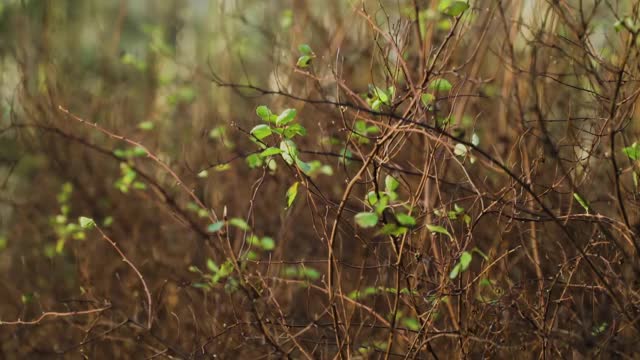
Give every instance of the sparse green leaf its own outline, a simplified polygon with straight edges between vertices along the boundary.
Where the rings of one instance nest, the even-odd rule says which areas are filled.
[[[583,208],[588,214],[589,212],[589,206],[587,202],[577,193],[573,193],[573,195],[575,199]]]
[[[207,231],[211,233],[213,233],[217,232],[222,229],[223,225],[224,227],[224,222],[222,221],[218,221],[212,224],[211,224],[207,227]]]
[[[297,113],[296,109],[292,109],[290,108],[285,110],[277,117],[276,121],[276,125],[279,126],[283,126],[295,120]]]
[[[389,193],[393,192],[398,188],[399,184],[399,183],[393,176],[389,175],[388,174],[385,178],[385,191]]]
[[[396,213],[396,218],[400,224],[408,227],[412,227],[416,225],[416,221],[415,218],[407,214],[402,213],[398,213],[397,215]]]
[[[376,213],[368,212],[362,212],[355,215],[355,220],[358,225],[363,228],[368,228],[373,227],[377,224],[378,220],[378,216]]]
[[[454,154],[458,156],[462,157],[466,156],[468,150],[466,146],[463,144],[459,143],[455,145],[454,150]]]
[[[264,150],[260,153],[260,157],[264,157],[263,158],[270,156],[276,155],[282,153],[282,150],[278,148],[272,147],[270,147]]]
[[[270,237],[263,237],[260,241],[261,246],[263,250],[268,251],[275,249],[275,241]]]
[[[631,146],[623,148],[622,151],[626,154],[628,158],[635,161],[636,160],[640,159],[640,144],[639,146],[637,142],[634,142]]]
[[[80,226],[84,229],[90,229],[96,226],[96,225],[95,221],[91,218],[90,218],[82,216],[80,217],[79,218],[79,222]]]
[[[457,264],[456,264],[450,273],[449,278],[451,279],[455,279],[459,275],[461,268],[461,264],[459,263]]]
[[[462,253],[460,258],[461,270],[463,271],[467,270],[472,260],[472,253],[466,251]]]
[[[219,270],[219,268],[215,262],[211,259],[207,259],[207,260],[206,264],[208,269],[213,273],[217,273]]]
[[[149,131],[153,129],[154,127],[154,126],[153,122],[149,121],[145,121],[138,124],[138,128],[145,131]]]
[[[480,141],[480,140],[479,136],[475,133],[473,133],[471,139],[471,143],[475,146],[477,147],[479,145]]]
[[[443,10],[443,13],[447,15],[455,17],[460,15],[469,8],[469,4],[463,1],[454,1]]]
[[[299,52],[303,55],[312,55],[313,53],[312,49],[311,48],[308,44],[302,44],[298,46],[298,48]]]
[[[296,63],[296,66],[301,68],[305,68],[309,66],[312,60],[312,56],[308,55],[303,55],[299,57]]]
[[[256,114],[264,121],[270,121],[270,117],[272,113],[270,109],[266,106],[262,105],[256,108]]]
[[[402,321],[404,325],[405,326],[409,329],[413,331],[417,331],[420,330],[421,326],[419,321],[415,318],[404,318]]]
[[[258,154],[252,154],[248,156],[247,155],[246,161],[249,167],[251,168],[255,168],[263,164],[262,160]]]
[[[447,229],[441,226],[437,225],[428,224],[427,226],[428,230],[434,233],[437,233],[445,235],[449,237],[450,238],[452,238],[451,234],[449,233]]]
[[[283,132],[283,134],[285,138],[290,139],[297,135],[304,136],[308,133],[307,132],[305,128],[301,125],[296,123],[286,127]]]
[[[253,136],[259,140],[261,140],[271,135],[272,134],[272,130],[271,129],[268,125],[264,124],[260,124],[260,125],[255,126],[250,132]]]
[[[435,91],[442,91],[444,92],[449,91],[452,89],[452,85],[448,80],[444,79],[436,79],[429,84],[429,89]]]
[[[435,100],[435,96],[433,94],[429,93],[425,93],[421,95],[421,102],[422,102],[424,106],[428,106],[432,104]]]
[[[449,278],[451,279],[455,279],[462,272],[466,271],[470,265],[470,264],[472,260],[472,253],[466,251],[461,254],[459,261],[454,267],[450,273]]]
[[[292,165],[294,164],[295,160],[296,158],[297,160],[297,149],[295,143],[290,140],[283,140],[280,144],[280,148],[282,151],[281,155],[287,164]]]
[[[229,224],[238,228],[244,231],[249,231],[250,229],[250,227],[244,219],[235,217],[229,220]]]
[[[297,195],[298,190],[299,182],[295,182],[294,184],[290,186],[286,193],[287,201],[287,208],[291,207],[291,206],[295,199]]]

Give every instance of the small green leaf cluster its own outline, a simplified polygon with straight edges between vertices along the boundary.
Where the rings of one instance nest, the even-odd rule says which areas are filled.
[[[362,356],[368,356],[373,354],[376,352],[383,352],[386,350],[387,346],[387,342],[378,340],[371,342],[366,342],[359,346],[358,349],[358,353]]]
[[[147,66],[146,62],[143,60],[137,57],[133,54],[127,52],[122,55],[120,59],[121,63],[125,65],[130,66],[141,72],[146,70]]]
[[[385,178],[385,187],[383,192],[370,191],[366,196],[365,203],[371,207],[372,211],[361,212],[355,215],[354,219],[357,225],[363,228],[371,228],[377,225],[385,210],[392,210],[392,206],[398,199],[397,190],[399,186],[398,179],[388,174]],[[378,233],[386,235],[399,236],[407,232],[408,229],[416,226],[416,221],[414,217],[406,213],[400,212],[389,211],[389,214],[393,214],[394,219],[386,219],[396,221],[385,224]]]
[[[458,277],[459,274],[467,270],[470,265],[471,262],[473,257],[471,252],[464,251],[461,255],[459,260],[458,262],[451,271],[449,275],[449,279],[454,279]]]
[[[143,148],[138,146],[128,148],[124,149],[120,148],[116,149],[113,151],[114,155],[122,159],[124,159],[129,160],[134,158],[147,156],[147,152]]]
[[[589,206],[588,202],[581,197],[578,193],[573,193],[574,198],[583,208],[588,214],[589,212]]]
[[[250,233],[247,238],[248,243],[262,251],[271,251],[275,249],[276,244],[273,238],[267,236],[259,237],[253,233]],[[249,224],[244,219],[237,217],[235,217],[228,220],[229,225],[245,232],[251,232],[252,230]],[[210,233],[216,233],[222,230],[225,225],[224,221],[218,221],[208,226],[206,230]],[[242,256],[242,260],[258,260],[259,258],[258,254],[251,250]]]
[[[640,158],[640,145],[636,142],[635,141],[632,145],[623,148],[622,151],[630,160],[635,161],[639,160]],[[638,189],[639,177],[637,170],[636,172],[636,167],[634,167],[634,169],[632,173],[634,186],[636,190]]]
[[[178,86],[173,92],[168,95],[166,99],[167,103],[171,106],[175,106],[179,104],[186,104],[190,103],[194,101],[197,95],[196,90],[189,86]]]
[[[434,215],[441,217],[446,217],[450,220],[462,219],[467,226],[469,226],[471,221],[470,215],[465,212],[465,209],[457,204],[454,204],[453,210],[446,211],[446,209],[440,210],[442,209],[434,209]]]
[[[315,58],[315,54],[313,52],[311,48],[308,44],[302,44],[298,46],[298,48],[300,55],[297,61],[296,66],[300,68],[307,68],[310,64],[313,58]]]
[[[437,9],[444,14],[449,16],[456,17],[460,15],[469,8],[469,4],[465,1],[461,1],[441,0]]]
[[[235,145],[228,135],[227,132],[227,128],[224,126],[216,126],[209,131],[208,135],[210,139],[218,141],[222,143],[225,148],[232,149],[236,146]]]
[[[283,269],[283,277],[293,279],[298,279],[315,280],[319,279],[321,275],[319,271],[313,268],[304,266],[288,266]]]
[[[320,161],[316,160],[305,162],[300,158],[298,148],[294,140],[299,136],[305,136],[307,132],[306,128],[300,124],[295,122],[297,115],[297,111],[291,108],[286,109],[279,114],[273,113],[265,104],[257,107],[256,114],[262,119],[264,123],[255,126],[250,132],[252,141],[258,145],[261,150],[248,156],[246,160],[250,168],[255,168],[266,164],[272,172],[278,168],[274,158],[279,155],[287,164],[291,166],[295,165],[300,171],[309,176],[314,176],[318,174],[332,175],[334,170],[328,165],[323,165]],[[276,135],[278,143],[269,144],[269,140]]]
[[[131,166],[124,162],[120,162],[121,177],[115,181],[114,186],[119,190],[124,193],[128,193],[131,188],[138,190],[142,190],[146,189],[146,185],[141,182],[136,180],[137,176],[136,171],[131,168]]]
[[[470,251],[464,251],[460,256],[459,260],[455,266],[454,266],[449,275],[450,280],[456,279],[461,273],[466,271],[469,267],[473,258],[473,253],[477,253],[486,260],[490,259],[485,254],[477,248],[475,248]]]
[[[199,206],[194,202],[188,202],[186,206],[186,209],[194,213],[200,218],[204,218],[208,216],[208,211],[205,209]]]
[[[639,159],[640,159],[640,145],[636,142],[633,143],[633,144],[629,146],[622,149],[623,153],[631,160],[635,161]]]
[[[369,83],[369,90],[365,97],[366,101],[373,111],[380,111],[383,105],[390,106],[395,95],[395,87],[391,86],[386,89],[380,88]]]
[[[381,131],[377,126],[373,125],[369,125],[363,120],[356,120],[354,127],[354,136],[356,140],[357,140],[359,144],[370,144],[370,139],[368,138],[373,135],[377,134]]]
[[[150,131],[154,129],[154,123],[151,121],[145,121],[138,123],[137,128],[144,131]]]
[[[84,230],[81,226],[74,222],[69,222],[69,217],[71,209],[70,204],[70,198],[73,191],[73,187],[71,183],[65,182],[57,195],[57,199],[60,210],[59,214],[50,218],[50,223],[57,238],[55,246],[51,245],[45,245],[45,256],[52,257],[63,252],[65,244],[69,239],[84,240],[86,237]]]
[[[370,296],[377,295],[385,293],[389,293],[394,294],[397,292],[397,288],[379,286],[377,287],[367,287],[362,290],[354,290],[349,293],[348,297],[355,300],[363,299]],[[407,295],[411,292],[414,296],[420,294],[415,290],[409,291],[408,287],[400,289],[400,294]]]
[[[216,285],[225,280],[225,290],[231,292],[238,288],[238,281],[234,278],[230,276],[234,271],[234,267],[232,262],[229,258],[223,263],[219,265],[212,259],[208,259],[206,263],[207,272],[203,272],[197,267],[193,265],[189,267],[189,272],[199,273],[202,277],[202,282],[193,283],[192,286],[196,288],[200,288],[208,291],[216,287]]]
[[[617,32],[621,32],[622,30],[626,30],[632,33],[633,34],[637,34],[640,30],[640,22],[634,22],[633,18],[629,16],[627,16],[617,21],[613,24],[614,30]]]

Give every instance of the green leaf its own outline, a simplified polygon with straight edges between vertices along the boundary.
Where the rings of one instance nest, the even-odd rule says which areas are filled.
[[[421,326],[419,321],[415,318],[404,318],[402,322],[403,322],[404,326],[413,331],[416,331],[420,330]]]
[[[293,203],[297,195],[298,190],[299,182],[295,182],[294,184],[290,186],[286,193],[287,203],[287,208],[291,207],[292,203]]]
[[[223,225],[224,227],[224,223],[223,221],[219,221],[212,224],[211,224],[207,227],[207,231],[211,233],[213,233],[217,232],[222,229]]]
[[[137,127],[142,130],[147,131],[151,130],[155,127],[154,126],[153,122],[149,121],[146,121],[139,123]]]
[[[319,271],[313,268],[306,268],[306,267],[301,271],[301,275],[305,278],[313,280],[316,280],[320,278],[320,274]]]
[[[473,133],[471,139],[471,143],[475,146],[477,147],[479,145],[480,141],[480,140],[479,136],[475,133]]]
[[[386,195],[380,194],[379,200],[376,202],[375,207],[375,212],[379,215],[381,215],[384,210],[387,206],[389,202],[390,196]]]
[[[589,206],[587,202],[577,193],[573,193],[573,196],[578,203],[582,206],[587,213],[589,213]]]
[[[424,106],[428,106],[432,104],[435,100],[435,96],[434,95],[429,93],[426,93],[421,95],[421,102],[422,102]]]
[[[90,229],[96,226],[96,225],[95,221],[91,218],[90,218],[82,216],[80,217],[79,218],[79,222],[80,226],[84,229]]]
[[[292,109],[290,108],[285,110],[277,117],[276,121],[276,125],[278,126],[282,126],[287,124],[295,120],[297,113],[296,109]]]
[[[378,197],[375,192],[376,191],[371,191],[367,194],[366,198],[368,203],[373,206],[374,205],[378,202]]]
[[[305,68],[309,66],[311,62],[312,58],[312,56],[308,55],[303,55],[299,57],[296,63],[296,66],[301,68]]]
[[[260,124],[260,125],[255,126],[250,132],[253,136],[259,140],[261,140],[271,135],[272,134],[272,130],[271,129],[268,125],[264,124]]]
[[[380,108],[382,105],[383,104],[381,100],[377,99],[372,103],[372,105],[371,106],[373,110],[378,111],[380,110]]]
[[[132,149],[131,150],[131,156],[136,157],[146,156],[147,154],[146,150],[143,148],[139,146],[137,146]]]
[[[264,158],[269,156],[276,155],[282,153],[282,150],[278,148],[273,147],[269,147],[260,153],[260,157]]]
[[[399,184],[399,183],[393,176],[389,175],[388,174],[385,178],[385,191],[389,193],[393,192],[398,188]]]
[[[312,174],[314,168],[313,163],[315,162],[305,162],[301,160],[297,157],[295,160],[297,166],[301,171],[307,175],[311,175],[311,172]]]
[[[293,160],[297,159],[297,150],[296,146],[294,142],[290,140],[284,140],[280,142],[280,146],[279,146],[282,151],[281,155],[287,164],[292,165],[293,165],[295,161]]]
[[[229,224],[238,228],[242,230],[246,231],[250,230],[250,227],[244,219],[235,217],[229,220]]]
[[[469,4],[463,1],[455,1],[452,3],[443,10],[443,13],[447,15],[455,17],[460,15],[469,8]]]
[[[207,170],[203,170],[201,171],[196,175],[200,178],[206,178],[208,176],[208,172]]]
[[[459,143],[455,145],[454,150],[454,154],[458,156],[462,157],[466,156],[467,152],[468,151],[466,146],[463,144]]]
[[[405,226],[412,227],[416,225],[416,221],[415,218],[407,214],[401,213],[397,214],[396,213],[396,218],[400,224]]]
[[[264,121],[270,121],[270,117],[272,113],[270,109],[266,106],[262,105],[256,108],[256,114]]]
[[[268,251],[275,249],[275,241],[270,237],[264,237],[260,240],[260,244],[263,250]]]
[[[462,271],[466,271],[468,268],[472,260],[472,253],[466,251],[462,253],[459,261],[461,265],[461,269]]]
[[[258,154],[252,154],[248,156],[247,155],[246,161],[249,167],[251,168],[255,168],[261,165],[262,165],[262,160]]]
[[[213,273],[217,273],[219,270],[219,268],[215,262],[211,259],[207,259],[207,260],[206,264],[208,269]]]
[[[380,101],[385,104],[390,105],[390,98],[386,91],[380,88],[376,87],[375,90],[375,94]]]
[[[305,128],[301,125],[296,123],[286,127],[284,130],[283,135],[284,133],[285,138],[290,139],[297,135],[304,136],[308,133],[307,132]]]
[[[312,55],[313,53],[312,49],[311,48],[308,44],[302,44],[298,46],[298,48],[299,52],[304,55]]]
[[[395,236],[402,235],[398,233],[400,228],[401,229],[405,229],[406,230],[407,229],[403,227],[399,227],[395,224],[385,224],[382,228],[378,233],[380,234],[387,235],[393,235]]]
[[[364,228],[368,228],[373,227],[377,224],[378,220],[378,216],[376,213],[366,212],[361,212],[357,214],[356,214],[354,218],[356,223],[361,227]]]
[[[429,84],[429,89],[436,91],[449,91],[452,89],[452,85],[448,80],[444,79],[436,79]]]
[[[640,159],[640,146],[636,143],[638,142],[634,142],[631,146],[623,148],[622,150],[624,154],[626,154],[628,158],[635,161],[636,160]]]
[[[619,20],[615,22],[613,26],[615,31],[618,32],[619,32],[624,29],[624,24],[622,20]]]
[[[459,262],[458,264],[456,264],[450,273],[449,278],[451,279],[455,279],[459,275],[461,268],[461,266]]]
[[[427,226],[428,230],[434,233],[437,233],[445,235],[452,239],[452,237],[451,235],[446,228],[443,227],[438,225],[427,224]]]
[[[451,278],[449,279],[455,279],[462,272],[466,271],[470,265],[470,264],[472,260],[472,253],[466,251],[461,254],[459,261],[454,267],[450,273],[449,277]]]

